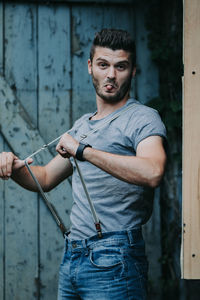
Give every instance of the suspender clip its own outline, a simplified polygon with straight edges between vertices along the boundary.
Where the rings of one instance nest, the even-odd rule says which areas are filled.
[[[102,234],[100,222],[96,223],[95,224],[95,225],[98,237],[101,238],[102,238]]]

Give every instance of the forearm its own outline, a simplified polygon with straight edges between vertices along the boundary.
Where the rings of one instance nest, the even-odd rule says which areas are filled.
[[[159,183],[162,177],[165,168],[160,166],[162,165],[149,158],[140,157],[134,156],[125,156],[113,154],[105,152],[90,148],[86,148],[84,151],[84,158],[91,163],[100,168],[106,172],[118,178],[119,179],[133,184],[145,186],[156,187]]]
[[[37,192],[38,190],[37,186],[36,186],[35,182],[29,172],[25,165],[24,167],[23,167],[12,172],[11,178],[17,183],[24,188],[31,191]],[[46,178],[45,174],[45,170],[44,167],[40,166],[31,166],[30,168],[36,177],[39,182],[41,186],[44,191],[46,190],[45,178]]]
[[[69,177],[72,174],[73,170],[71,163],[68,159],[64,159],[59,155],[58,155],[52,159],[47,165],[43,166],[31,166],[30,168],[40,184],[44,192],[47,192],[51,190],[55,187],[65,179]],[[35,183],[27,168],[24,165],[24,167],[16,170],[12,172],[12,179],[20,185],[25,188],[32,191],[38,191],[38,189]]]

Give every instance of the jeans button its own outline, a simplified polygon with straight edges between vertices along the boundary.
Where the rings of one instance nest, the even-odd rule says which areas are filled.
[[[72,247],[75,248],[77,248],[77,244],[76,243],[72,243]]]

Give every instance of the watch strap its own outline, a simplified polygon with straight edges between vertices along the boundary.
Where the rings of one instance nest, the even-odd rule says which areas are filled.
[[[75,157],[79,160],[81,161],[85,161],[85,159],[83,157],[83,152],[86,147],[92,147],[91,145],[82,143],[80,142],[77,150],[76,153]]]

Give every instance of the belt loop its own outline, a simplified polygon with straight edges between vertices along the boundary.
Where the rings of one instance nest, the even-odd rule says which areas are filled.
[[[81,241],[82,243],[83,248],[86,248],[87,246],[87,241],[88,240],[84,239]]]
[[[133,246],[134,242],[134,240],[133,235],[131,230],[127,230],[127,233],[130,245]]]

